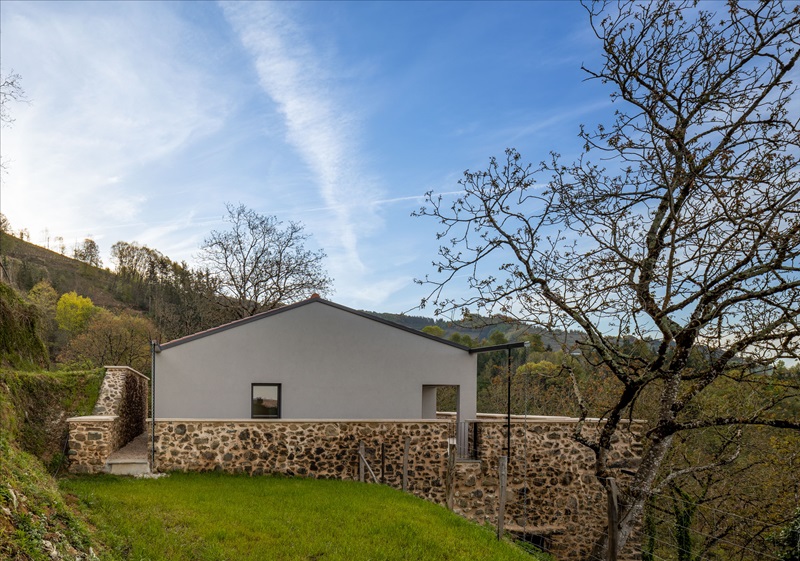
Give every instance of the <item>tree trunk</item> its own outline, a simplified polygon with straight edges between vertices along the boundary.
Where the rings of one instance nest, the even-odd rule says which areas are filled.
[[[628,492],[620,494],[618,508],[619,516],[617,544],[618,553],[624,549],[628,541],[638,528],[647,501],[652,490],[652,486],[661,465],[671,445],[673,436],[670,435],[654,442],[644,455],[641,464],[634,477],[634,481],[628,486],[628,490],[637,489],[635,496]],[[590,554],[586,557],[586,561],[607,560],[608,538],[607,530],[597,540]],[[605,486],[607,494],[612,492],[609,487]]]

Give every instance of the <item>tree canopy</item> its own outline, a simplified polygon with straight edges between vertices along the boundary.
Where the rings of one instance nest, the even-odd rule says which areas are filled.
[[[71,334],[77,334],[85,331],[92,317],[98,310],[90,298],[78,295],[75,291],[63,294],[57,301],[55,317],[59,328]]]
[[[599,68],[585,68],[588,76],[609,86],[616,109],[614,121],[580,133],[586,153],[574,163],[563,163],[556,153],[537,166],[525,163],[517,151],[509,148],[503,160],[491,159],[487,170],[464,173],[462,194],[451,204],[431,192],[419,215],[435,217],[442,226],[438,239],[446,240],[435,266],[441,274],[426,278],[433,290],[423,304],[433,304],[438,312],[472,306],[553,328],[582,330],[581,352],[597,372],[607,372],[620,382],[597,435],[579,429],[575,437],[595,452],[597,477],[606,484],[615,474],[606,461],[612,438],[636,412],[637,399],[654,391],[658,413],[646,434],[647,448],[620,506],[620,542],[624,544],[640,515],[676,433],[705,427],[754,424],[799,429],[799,419],[781,417],[779,405],[797,399],[796,381],[775,384],[763,374],[777,359],[800,357],[800,191],[798,114],[793,110],[795,65],[800,54],[800,9],[796,3],[730,3],[717,14],[697,7],[693,2],[623,2],[587,4],[588,18],[604,54]],[[702,396],[709,387],[733,379],[758,398],[723,411],[702,409]],[[445,293],[466,272],[471,296],[459,301]],[[631,338],[648,343],[633,353],[625,342]],[[575,384],[576,401],[582,403],[580,384]],[[661,486],[678,476],[670,473]]]
[[[77,243],[73,251],[73,257],[78,260],[93,266],[96,267],[102,267],[102,262],[99,247],[95,241],[91,238],[87,238],[80,244]]]
[[[262,215],[242,205],[235,206],[228,203],[226,221],[231,225],[228,231],[212,231],[201,247],[200,259],[218,282],[217,289],[222,299],[221,304],[229,307],[240,317],[246,317],[309,297],[314,293],[325,294],[332,291],[332,281],[323,268],[324,252],[307,250],[305,244],[309,237],[300,223],[290,222],[285,226],[273,216]]]

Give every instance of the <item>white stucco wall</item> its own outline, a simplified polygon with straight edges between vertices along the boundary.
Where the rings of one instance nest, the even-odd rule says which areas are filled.
[[[259,319],[165,348],[155,357],[156,416],[160,418],[207,419],[250,419],[251,383],[282,383],[281,418],[286,419],[416,419],[430,417],[429,405],[423,413],[423,386],[459,385],[460,418],[475,419],[477,383],[476,357],[461,349],[361,316],[321,300],[317,300]]]

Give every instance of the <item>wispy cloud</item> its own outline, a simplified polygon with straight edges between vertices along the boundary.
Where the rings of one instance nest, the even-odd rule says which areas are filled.
[[[358,244],[360,234],[374,227],[379,220],[370,201],[376,199],[377,191],[364,177],[366,172],[359,164],[358,120],[356,112],[345,105],[332,68],[337,63],[316,50],[301,27],[290,17],[290,8],[287,4],[228,2],[222,4],[225,15],[252,58],[262,88],[276,103],[285,120],[287,140],[302,157],[314,174],[324,206],[318,209],[332,212],[335,220],[330,224],[326,249],[335,254],[338,269],[364,271],[366,267],[360,258]]]
[[[73,231],[77,216],[105,231],[117,222],[137,221],[162,187],[144,186],[132,178],[145,169],[172,156],[194,140],[216,131],[225,122],[226,102],[199,67],[188,62],[197,53],[188,53],[183,42],[191,32],[165,5],[97,4],[90,13],[71,3],[16,3],[3,6],[3,54],[21,74],[31,104],[14,107],[16,122],[13,128],[3,131],[3,152],[12,162],[10,172],[3,182],[3,204],[16,219],[34,232],[46,226],[55,232]]]
[[[426,200],[426,194],[414,195],[362,201],[359,204],[363,207],[368,208],[377,209],[399,203],[415,202],[423,204]],[[291,209],[291,213],[300,214],[313,213],[320,212],[341,211],[343,210],[348,211],[352,208],[352,204],[338,204],[316,207]],[[463,194],[463,189],[458,191],[434,192],[433,196],[442,196],[444,197]],[[290,213],[290,209],[280,209],[273,211],[277,214]]]
[[[600,101],[585,104],[566,110],[555,112],[544,118],[538,117],[530,120],[524,124],[511,128],[498,131],[498,134],[508,139],[509,145],[513,145],[520,139],[531,135],[538,134],[556,129],[566,123],[585,116],[590,115],[601,110],[607,110],[611,105],[611,101],[607,98]],[[569,134],[574,136],[575,132],[570,129]]]

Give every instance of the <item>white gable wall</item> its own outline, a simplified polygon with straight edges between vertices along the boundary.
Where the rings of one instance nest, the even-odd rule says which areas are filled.
[[[460,418],[475,419],[477,386],[476,357],[463,350],[347,311],[319,300],[166,348],[155,356],[156,416],[160,418],[209,419],[250,419],[251,383],[281,383],[281,419],[423,419],[423,387],[434,385],[459,385]],[[424,414],[431,417],[429,405]]]

